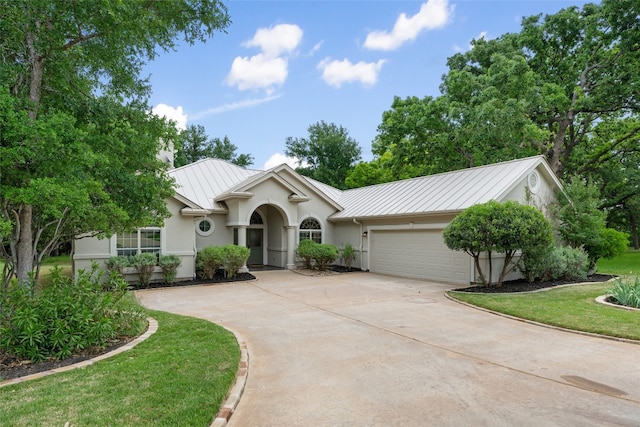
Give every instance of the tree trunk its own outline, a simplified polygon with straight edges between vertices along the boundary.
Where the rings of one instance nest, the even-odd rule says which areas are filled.
[[[34,259],[33,248],[32,219],[32,215],[33,209],[31,205],[26,205],[19,211],[19,232],[17,244],[17,264],[16,269],[18,279],[18,283],[22,286],[29,286],[30,274],[33,269],[33,263]]]
[[[637,250],[640,249],[640,241],[638,233],[638,224],[637,224],[635,216],[630,211],[629,215],[630,227],[631,227],[632,241],[633,248]]]

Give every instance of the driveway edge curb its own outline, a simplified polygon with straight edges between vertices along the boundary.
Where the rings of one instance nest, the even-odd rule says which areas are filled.
[[[236,338],[241,352],[239,364],[235,382],[221,408],[211,424],[210,427],[225,427],[233,414],[237,406],[244,391],[248,376],[249,360],[249,354],[247,348],[246,342],[242,339],[240,335],[233,331],[230,331]]]

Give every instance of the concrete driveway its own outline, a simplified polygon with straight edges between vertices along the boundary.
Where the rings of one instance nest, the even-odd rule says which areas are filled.
[[[640,426],[640,345],[558,331],[498,316],[448,301],[443,293],[452,286],[363,273],[310,277],[287,271],[256,272],[258,280],[234,284],[142,291],[138,297],[146,307],[208,319],[237,333],[246,341],[250,359],[247,387],[228,426]]]

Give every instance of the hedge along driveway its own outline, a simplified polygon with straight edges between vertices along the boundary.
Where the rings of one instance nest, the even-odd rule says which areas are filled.
[[[446,299],[443,293],[455,286],[362,273],[320,276],[304,276],[288,271],[256,272],[258,280],[244,283],[140,292],[140,299],[145,306],[208,319],[237,332],[247,344],[250,360],[248,381],[236,413],[231,417],[230,426],[259,425],[447,425],[634,425],[640,417],[640,377],[631,374],[640,364],[640,346],[568,333],[525,323],[473,309]]]

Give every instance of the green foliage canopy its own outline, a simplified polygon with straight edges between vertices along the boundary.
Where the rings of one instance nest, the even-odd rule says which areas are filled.
[[[595,267],[597,260],[601,258],[609,258],[624,253],[628,247],[628,234],[606,227],[606,213],[599,209],[600,199],[600,192],[594,184],[588,184],[582,180],[576,179],[565,187],[564,191],[558,195],[558,208],[556,214],[559,224],[559,233],[572,248],[583,247],[588,254],[591,267]]]
[[[345,179],[354,165],[361,157],[361,149],[358,143],[348,135],[348,131],[343,127],[321,121],[309,126],[308,130],[309,138],[299,138],[287,137],[285,155],[299,159],[302,165],[296,169],[301,174],[340,189],[346,189]]]
[[[393,179],[448,171],[538,154],[544,154],[558,177],[598,169],[607,158],[613,156],[621,158],[640,149],[638,144],[640,101],[640,19],[640,4],[632,0],[603,0],[601,4],[586,4],[581,9],[574,6],[566,8],[553,15],[528,17],[523,19],[520,33],[506,34],[491,40],[481,39],[472,41],[472,50],[452,56],[448,61],[449,72],[443,77],[440,97],[423,97],[395,98],[389,111],[385,111],[373,145],[374,161],[388,152]],[[595,136],[594,129],[615,128],[619,131]]]
[[[229,24],[226,8],[216,0],[181,0],[158,2],[69,2],[65,0],[19,0],[3,3],[0,15],[0,125],[1,172],[0,179],[0,205],[3,223],[11,222],[12,230],[0,246],[5,263],[3,282],[16,275],[20,283],[26,284],[34,266],[63,238],[83,233],[108,234],[133,227],[158,223],[168,215],[163,199],[172,193],[172,185],[156,155],[161,147],[159,141],[173,141],[176,131],[165,121],[152,116],[146,102],[150,89],[148,81],[140,75],[146,61],[155,58],[158,50],[174,50],[180,36],[189,44],[205,40]]]
[[[550,245],[553,240],[551,224],[537,208],[510,201],[501,204],[493,200],[485,203],[472,206],[466,209],[453,219],[443,232],[445,244],[452,250],[463,251],[474,258],[474,262],[482,283],[486,286],[492,285],[492,252],[505,253],[504,263],[496,285],[501,286],[506,275],[517,266],[515,256],[519,250],[524,254]],[[480,257],[482,253],[487,253],[489,264],[489,276],[485,276],[480,263]]]
[[[204,127],[200,125],[188,125],[186,129],[180,132],[176,145],[174,164],[176,168],[206,158],[216,158],[228,161],[239,166],[244,167],[251,165],[254,159],[250,154],[236,154],[237,148],[226,135],[222,140],[218,138],[209,139]]]

